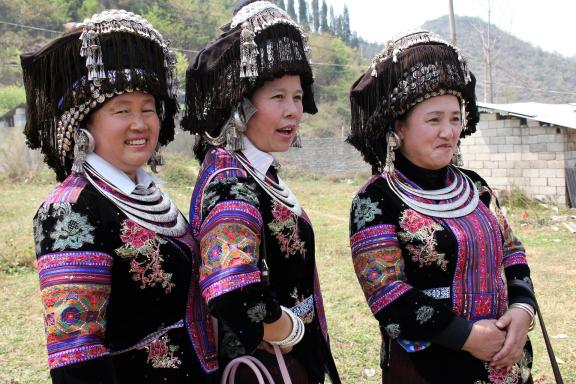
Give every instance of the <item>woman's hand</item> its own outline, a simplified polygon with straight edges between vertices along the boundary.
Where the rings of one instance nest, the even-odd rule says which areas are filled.
[[[506,336],[506,332],[496,326],[496,320],[492,319],[490,320],[486,319],[484,320],[480,320],[473,324],[472,330],[465,343],[462,349],[468,352],[478,359],[485,361],[491,361],[495,354],[497,354],[502,348],[505,342]]]
[[[499,329],[506,330],[506,338],[502,348],[491,360],[491,367],[498,369],[511,367],[520,357],[527,339],[527,333],[532,319],[527,312],[519,308],[509,308],[501,318],[497,320],[496,325]]]

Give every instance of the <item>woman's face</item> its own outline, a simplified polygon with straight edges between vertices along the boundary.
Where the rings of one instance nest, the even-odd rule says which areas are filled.
[[[284,152],[288,150],[298,130],[303,112],[303,93],[299,75],[287,75],[280,78],[266,82],[254,92],[251,101],[258,110],[247,123],[246,135],[257,148],[265,152]]]
[[[95,153],[128,175],[131,179],[135,180],[137,169],[146,164],[154,152],[158,141],[160,122],[156,110],[155,99],[152,95],[141,92],[132,92],[115,96],[106,102],[90,116],[87,127],[94,137],[95,141]]]
[[[420,167],[433,170],[441,169],[449,164],[452,158],[458,142],[462,128],[461,114],[458,98],[452,95],[444,95],[430,98],[418,104],[409,111],[405,120],[397,120],[395,124],[395,131],[403,141],[400,150],[403,155],[414,164]]]

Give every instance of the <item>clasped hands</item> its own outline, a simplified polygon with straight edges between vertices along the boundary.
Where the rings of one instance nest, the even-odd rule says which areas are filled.
[[[470,334],[463,347],[463,349],[471,354],[475,357],[484,361],[490,362],[490,366],[495,369],[510,368],[520,357],[527,339],[527,334],[531,321],[531,317],[524,310],[517,308],[509,308],[503,316],[498,319],[488,319],[477,321],[473,326]]]

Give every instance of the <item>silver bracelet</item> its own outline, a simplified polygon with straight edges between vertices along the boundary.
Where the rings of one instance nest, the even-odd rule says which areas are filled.
[[[281,306],[282,311],[286,313],[290,317],[292,324],[292,329],[289,335],[283,339],[278,341],[267,341],[269,344],[276,345],[280,347],[292,347],[300,342],[304,336],[305,330],[304,322],[289,309],[283,306]]]
[[[532,331],[535,327],[535,312],[534,308],[530,305],[525,303],[512,303],[509,308],[518,308],[523,310],[528,313],[531,317],[531,321],[529,326],[528,331]]]

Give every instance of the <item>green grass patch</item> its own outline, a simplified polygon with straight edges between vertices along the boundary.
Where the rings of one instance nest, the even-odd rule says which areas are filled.
[[[284,176],[306,210],[314,225],[316,237],[316,256],[324,296],[332,347],[344,383],[381,383],[379,364],[380,337],[377,323],[371,314],[356,279],[351,262],[348,235],[348,217],[352,196],[365,180],[343,179],[306,175],[286,170]],[[3,306],[0,319],[0,383],[49,383],[48,378],[41,309],[37,278],[34,269],[34,250],[31,221],[37,207],[55,184],[46,182],[34,184],[3,184],[0,189],[0,296]],[[573,251],[576,247],[576,235],[569,233],[562,223],[576,214],[574,210],[561,210],[532,203],[521,207],[514,204],[508,209],[507,216],[516,233],[526,246],[535,284],[550,336],[565,334],[568,338],[553,338],[552,340],[566,383],[576,382],[576,359],[574,314],[576,310],[576,261]],[[193,185],[198,169],[195,160],[168,157],[168,164],[159,172],[159,177],[171,181],[164,187],[183,212],[187,213]],[[530,334],[535,351],[534,376],[539,384],[552,383],[553,379],[541,334],[538,329]]]

